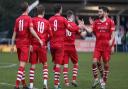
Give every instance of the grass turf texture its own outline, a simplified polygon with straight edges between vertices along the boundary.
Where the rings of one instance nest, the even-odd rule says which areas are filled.
[[[110,71],[108,80],[106,89],[128,89],[128,57],[128,53],[115,53],[114,55],[113,53],[110,63]],[[61,83],[62,89],[91,89],[92,81],[93,80],[91,67],[92,59],[92,53],[79,53],[79,71],[78,82],[79,86],[76,88],[72,87],[68,87],[68,88],[64,86],[63,79],[63,75],[61,78]],[[17,55],[16,53],[12,54],[8,53],[0,53],[0,85],[0,89],[13,89],[13,86],[9,86],[5,84],[6,85],[1,84],[2,83],[15,84],[16,75],[18,67],[18,65],[10,68],[2,68],[2,66],[8,66],[10,64],[18,64]],[[42,89],[42,84],[43,86],[42,79],[42,65],[40,64],[38,64],[36,68],[35,75],[35,87],[39,89]],[[53,86],[53,77],[54,75],[52,71],[53,63],[52,64],[50,54],[48,54],[49,74],[49,82],[48,80],[49,89],[54,89]],[[30,66],[29,63],[26,67],[26,76],[27,84],[29,81],[29,70]],[[71,72],[72,64],[70,64],[69,77],[71,80],[72,70]],[[95,88],[98,89],[100,88]]]

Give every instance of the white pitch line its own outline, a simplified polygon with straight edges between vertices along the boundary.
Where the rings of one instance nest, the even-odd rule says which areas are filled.
[[[0,85],[9,86],[10,86],[14,87],[15,85],[7,83],[0,83]],[[35,89],[39,89],[37,88],[32,88]],[[20,85],[20,87],[21,87],[21,86]]]
[[[5,83],[0,83],[0,85],[11,86],[15,87],[14,86],[16,85]]]
[[[11,68],[16,66],[18,64],[10,64],[8,65],[0,66],[0,68]],[[2,64],[2,63],[1,62],[1,64]]]

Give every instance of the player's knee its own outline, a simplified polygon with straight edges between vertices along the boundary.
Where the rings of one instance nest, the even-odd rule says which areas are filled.
[[[98,62],[96,58],[94,58],[92,63],[95,64],[99,63]]]
[[[45,63],[42,64],[45,66],[47,66],[48,65],[46,61]]]
[[[56,67],[60,68],[60,64],[56,64]]]
[[[32,63],[31,68],[35,69],[36,65],[34,63],[33,65]]]
[[[109,63],[107,62],[105,62],[104,65],[104,67],[109,67]]]
[[[25,67],[26,63],[27,62],[21,61],[20,62],[20,67]]]
[[[64,64],[64,68],[68,68],[68,64]]]
[[[78,65],[78,62],[73,65],[75,65],[79,66]]]

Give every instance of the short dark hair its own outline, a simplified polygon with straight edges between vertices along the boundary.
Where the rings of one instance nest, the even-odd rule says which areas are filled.
[[[103,6],[99,6],[99,9],[101,9],[105,12],[109,13],[109,9],[107,7]]]
[[[42,14],[45,12],[45,7],[41,4],[40,3],[37,7],[37,15]]]
[[[60,4],[55,4],[53,8],[54,9],[54,13],[55,13],[59,12],[62,7],[62,5]]]
[[[21,11],[24,12],[27,10],[28,6],[29,6],[27,2],[22,2],[21,5]]]
[[[71,17],[69,16],[74,15],[74,12],[72,10],[68,10],[66,13],[67,17]]]

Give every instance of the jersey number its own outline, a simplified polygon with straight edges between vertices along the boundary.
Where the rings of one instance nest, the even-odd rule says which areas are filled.
[[[39,20],[38,25],[38,32],[43,33],[44,31],[44,22],[40,22]]]
[[[19,31],[23,31],[23,28],[24,20],[19,20]]]
[[[57,20],[54,20],[54,31],[57,31]]]
[[[66,36],[71,36],[73,34],[68,30],[66,30]]]

